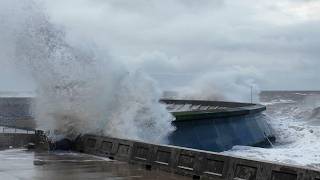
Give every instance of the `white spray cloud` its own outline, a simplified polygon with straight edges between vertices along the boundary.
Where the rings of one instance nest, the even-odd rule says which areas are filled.
[[[107,1],[97,0],[74,0],[62,1],[38,0],[46,7],[45,11],[50,17],[50,21],[63,27],[66,32],[71,31],[72,33],[65,33],[69,43],[80,44],[82,40],[94,41],[98,46],[107,48],[110,55],[119,59],[124,63],[144,70],[153,76],[164,89],[170,89],[175,86],[185,86],[190,80],[196,79],[213,72],[222,72],[235,67],[248,68],[254,68],[264,76],[257,80],[261,89],[320,89],[318,84],[319,78],[316,67],[320,65],[318,60],[319,54],[319,42],[318,38],[320,26],[318,22],[320,18],[318,14],[320,5],[319,1],[301,0],[294,1],[288,0],[281,0],[261,1],[245,0],[240,2],[229,0],[203,0],[199,1],[179,0],[165,0],[161,1],[149,0],[130,1],[126,0],[111,0]]]
[[[73,29],[65,29],[58,24],[52,23],[49,15],[44,12],[41,3],[29,1],[4,1],[1,5],[2,15],[7,16],[4,21],[7,23],[6,36],[1,38],[7,38],[6,43],[11,45],[10,49],[13,53],[6,57],[7,60],[14,61],[16,65],[23,65],[32,75],[37,87],[37,95],[35,109],[36,120],[39,128],[46,130],[57,130],[64,135],[70,138],[74,138],[81,133],[105,134],[118,137],[138,139],[155,142],[164,142],[168,134],[174,129],[171,124],[172,117],[162,104],[158,103],[161,93],[156,87],[154,82],[141,72],[133,71],[125,67],[122,63],[117,61],[102,48],[93,41],[83,38],[77,33],[71,35]],[[67,39],[71,36],[75,39]]]
[[[49,18],[50,24],[60,31],[65,42],[72,50],[71,57],[80,51],[83,55],[96,58],[106,57],[105,67],[116,63],[114,68],[109,69],[110,74],[123,72],[121,63],[136,69],[141,69],[152,75],[164,89],[173,89],[187,87],[197,94],[204,92],[216,92],[219,97],[223,97],[229,100],[246,100],[248,86],[256,86],[262,89],[319,89],[318,81],[319,53],[319,32],[319,1],[300,1],[281,0],[261,1],[245,0],[240,2],[228,0],[175,1],[169,0],[160,1],[148,0],[129,1],[125,0],[112,0],[108,1],[96,0],[74,0],[64,1],[36,0],[45,7],[44,11]],[[15,43],[10,43],[10,37],[21,32],[20,27],[11,24],[24,24],[26,15],[15,17],[17,10],[29,3],[21,3],[16,0],[1,2],[1,38],[1,45],[2,51],[1,56],[2,60],[12,56]],[[96,76],[112,77],[99,70],[92,70],[94,75],[83,75],[79,72],[73,72],[71,77],[66,78],[84,77],[85,81]],[[80,65],[74,68],[62,66],[68,71],[80,68],[89,69],[102,68],[97,66],[84,67]],[[251,74],[241,70],[233,70],[238,69],[250,69]],[[23,13],[29,14],[29,8],[24,8]],[[216,95],[209,94],[201,98],[209,98]],[[51,70],[43,74],[57,73]],[[98,77],[91,83],[100,81]],[[20,82],[25,79],[14,78]],[[120,73],[118,77],[127,76]],[[37,81],[43,82],[40,76]],[[113,91],[108,87],[106,91]]]
[[[236,67],[225,71],[215,72],[205,74],[199,78],[197,78],[189,83],[185,86],[177,89],[179,99],[192,99],[229,101],[250,102],[252,94],[252,102],[258,102],[259,100],[258,96],[259,92],[258,81],[261,76],[255,69],[249,68],[244,68]]]

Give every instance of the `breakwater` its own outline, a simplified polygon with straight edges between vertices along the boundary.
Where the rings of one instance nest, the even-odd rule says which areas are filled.
[[[310,169],[305,167],[295,166],[265,161],[261,161],[224,155],[217,153],[186,148],[174,146],[151,144],[138,141],[90,135],[86,135],[78,139],[76,150],[85,153],[106,157],[117,160],[141,165],[147,169],[152,170],[161,170],[190,177],[190,178],[197,179],[242,180],[320,180],[320,172],[314,169]]]

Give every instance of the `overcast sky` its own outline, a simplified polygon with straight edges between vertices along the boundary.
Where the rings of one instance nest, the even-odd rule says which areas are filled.
[[[320,40],[320,1],[316,0],[220,0],[113,0],[62,0],[42,0],[44,10],[48,15],[53,23],[65,29],[67,37],[70,42],[79,41],[79,37],[85,42],[90,39],[97,47],[108,52],[111,56],[129,67],[141,70],[155,78],[163,89],[171,89],[175,86],[191,86],[192,82],[205,78],[210,77],[209,81],[218,86],[220,81],[248,84],[253,83],[260,89],[319,90]],[[3,63],[0,73],[1,89],[25,88],[29,78],[23,73],[18,73],[10,63]],[[15,77],[13,82],[8,77]]]

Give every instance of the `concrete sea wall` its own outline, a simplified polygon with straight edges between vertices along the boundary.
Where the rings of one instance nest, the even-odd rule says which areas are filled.
[[[215,101],[191,100],[184,100],[162,99],[161,102],[166,104],[167,108],[176,118],[172,123],[177,129],[170,135],[168,144],[178,146],[217,152],[225,151],[230,149],[236,145],[241,145],[265,147],[270,147],[272,142],[275,140],[274,132],[267,122],[268,122],[268,118],[260,112],[266,110],[266,107],[262,105],[256,104],[233,102]]]
[[[31,142],[33,143],[37,143],[39,139],[38,140],[38,136],[34,134],[30,134],[10,133],[0,133],[0,149],[6,149],[10,147],[17,148],[22,147],[26,145]]]
[[[320,180],[320,171],[313,169],[308,169],[304,167],[292,166],[264,161],[251,160],[243,158],[222,155],[222,154],[172,146],[151,144],[137,141],[106,137],[89,135],[85,135],[78,140],[76,150],[90,154],[107,157],[111,159],[128,162],[141,165],[147,169],[157,170],[161,170],[186,176],[195,179],[230,180]]]
[[[23,97],[0,97],[0,125],[4,126],[13,127],[25,128],[29,129],[33,129],[35,128],[35,124],[32,111],[32,104],[34,100],[33,98]]]

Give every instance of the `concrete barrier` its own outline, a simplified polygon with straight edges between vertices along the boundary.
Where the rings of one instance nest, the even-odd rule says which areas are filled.
[[[86,135],[81,138],[77,144],[76,150],[86,153],[106,157],[117,160],[141,165],[150,170],[152,169],[161,170],[186,176],[195,179],[222,180],[320,180],[320,171],[304,167],[296,166],[292,166],[284,164],[247,159],[243,158],[228,156],[217,153],[173,146],[151,144],[137,141],[90,135]]]
[[[31,142],[33,143],[37,143],[38,141],[38,136],[35,134],[29,134],[11,133],[0,133],[0,149],[6,149],[10,147],[17,148],[22,147],[26,145]]]
[[[36,126],[33,115],[32,110],[33,106],[32,106],[34,99],[31,97],[0,97],[0,124],[3,126],[13,126],[19,128],[21,128],[34,129]]]

